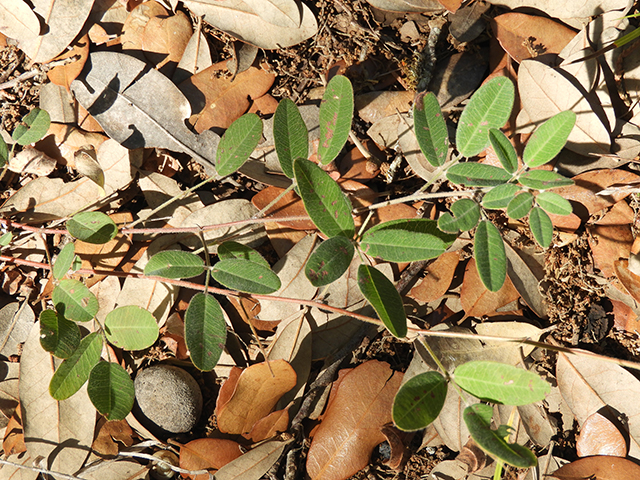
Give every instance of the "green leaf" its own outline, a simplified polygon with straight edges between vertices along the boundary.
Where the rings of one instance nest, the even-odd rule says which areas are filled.
[[[191,300],[185,314],[185,340],[192,362],[201,371],[211,371],[217,363],[225,346],[226,338],[226,324],[222,308],[218,302],[213,296],[203,293],[197,293]]]
[[[342,276],[347,270],[353,257],[355,249],[351,241],[345,237],[337,236],[329,239],[319,244],[309,258],[305,266],[305,274],[313,286],[317,287],[327,285],[333,282]]]
[[[394,262],[407,262],[423,260],[434,258],[443,253],[453,242],[458,236],[444,233],[437,228],[437,222],[427,219],[399,219],[377,225],[365,232],[361,241],[361,247],[366,254]]]
[[[551,220],[547,213],[539,207],[534,207],[529,216],[529,220],[530,228],[536,241],[544,248],[548,248],[551,244],[553,240],[553,225]]]
[[[476,262],[476,266],[481,280],[487,289],[494,292],[499,290],[504,283],[506,277],[507,263],[505,249],[503,241],[499,231],[490,221],[482,220],[476,230],[474,245],[474,257]]]
[[[502,131],[496,128],[491,128],[489,131],[489,140],[501,164],[505,170],[512,174],[516,172],[518,167],[518,160],[516,151],[508,138]]]
[[[40,343],[43,349],[59,358],[69,358],[80,344],[81,338],[81,334],[77,324],[64,318],[53,310],[43,310],[40,315]]]
[[[519,219],[524,217],[530,212],[533,207],[533,203],[534,199],[533,195],[529,192],[521,192],[512,199],[509,203],[507,207],[507,214],[509,218],[515,219]]]
[[[533,134],[529,140],[523,153],[523,160],[526,165],[532,168],[544,165],[556,157],[565,145],[570,134],[576,122],[576,114],[572,111],[563,111],[550,118],[541,125]]]
[[[471,162],[467,162],[454,165],[448,169],[446,176],[452,183],[470,186],[477,186],[481,187],[490,186],[495,186],[507,183],[513,177],[507,171],[499,167]]]
[[[118,231],[118,227],[112,219],[102,212],[80,212],[67,221],[67,228],[69,233],[75,238],[88,243],[97,244],[104,244],[115,238]]]
[[[451,233],[456,233],[459,231],[467,231],[475,228],[479,221],[480,217],[480,207],[475,201],[463,198],[452,204],[450,208],[454,216],[446,212],[442,214],[438,220],[438,228],[444,232]]]
[[[407,321],[403,304],[402,299],[393,284],[387,277],[374,267],[363,264],[359,266],[357,278],[360,290],[366,299],[372,305],[378,316],[382,321],[388,330],[397,338],[402,338],[406,336],[407,332]]]
[[[557,193],[546,191],[544,191],[539,193],[536,199],[537,204],[548,213],[565,216],[571,214],[573,210],[571,203]]]
[[[351,127],[354,105],[354,99],[352,85],[346,77],[337,74],[328,82],[320,107],[319,117],[320,127],[320,142],[318,148],[318,157],[323,165],[327,165],[336,158],[344,146],[348,138]]]
[[[472,157],[485,149],[489,142],[489,129],[503,127],[509,118],[513,106],[515,95],[513,83],[506,77],[500,76],[492,79],[479,88],[471,98],[460,118],[456,135],[456,145],[459,152],[466,157]]]
[[[446,124],[436,96],[431,92],[426,94],[422,91],[415,100],[413,113],[414,119],[414,130],[418,144],[422,152],[431,165],[435,167],[442,166],[446,160],[448,149],[448,134]]]
[[[24,146],[38,141],[44,137],[48,130],[50,125],[50,117],[47,111],[37,108],[33,108],[21,121],[22,123],[17,125],[11,137],[20,145]]]
[[[94,332],[85,337],[70,357],[63,361],[55,372],[50,382],[49,391],[52,397],[56,400],[63,400],[71,396],[78,391],[87,380],[92,368],[96,365],[99,360],[103,345],[102,338],[98,333]]]
[[[218,255],[221,260],[235,258],[247,260],[256,263],[260,264],[270,269],[269,263],[255,250],[241,243],[233,241],[226,241],[218,246]]]
[[[0,238],[0,246],[7,246],[12,241],[13,237],[13,236],[12,232],[5,232]]]
[[[8,161],[9,157],[9,150],[8,146],[3,138],[0,135],[0,167],[4,167]]]
[[[63,247],[58,256],[53,266],[52,271],[53,277],[57,280],[61,279],[69,270],[75,258],[75,248],[74,243],[70,242]]]
[[[191,278],[200,275],[204,270],[204,262],[202,258],[192,253],[174,250],[160,252],[152,256],[149,260],[144,269],[144,275],[156,276],[173,279]]]
[[[225,259],[220,261],[214,265],[211,273],[213,278],[221,284],[230,289],[248,293],[263,294],[268,294],[276,291],[280,288],[281,284],[279,277],[268,267],[248,260],[234,258],[232,259]]]
[[[559,187],[573,185],[574,181],[552,171],[540,170],[531,170],[521,175],[518,179],[519,183],[529,188],[539,190],[544,190]]]
[[[117,347],[132,351],[145,349],[154,344],[158,337],[159,333],[159,328],[155,318],[150,312],[138,306],[130,305],[116,308],[107,314],[104,322],[104,326],[107,339],[110,343]]]
[[[355,227],[353,218],[351,214],[352,207],[349,201],[336,182],[316,164],[304,158],[297,158],[294,162],[294,173],[298,186],[300,194],[307,212],[318,229],[328,237],[341,235],[351,239],[355,233]]]
[[[415,431],[426,427],[436,419],[443,407],[447,393],[447,382],[439,372],[426,372],[414,376],[401,386],[395,397],[392,409],[393,421],[398,428],[405,431]]]
[[[134,384],[129,375],[121,366],[115,363],[107,362],[100,362],[91,370],[87,390],[88,396],[98,412],[105,416],[108,420],[113,421],[124,420],[131,410],[133,406],[135,397]]]
[[[543,400],[550,391],[550,385],[537,374],[511,365],[490,361],[471,361],[457,367],[454,374],[455,383],[464,390],[478,398],[495,403],[518,406],[532,403]]]
[[[84,322],[91,321],[98,311],[99,307],[98,301],[94,294],[81,282],[73,279],[65,279],[60,281],[59,285],[55,287],[52,293],[52,298],[56,311],[67,319],[79,322]]]
[[[488,192],[484,196],[482,200],[482,206],[487,209],[500,209],[507,208],[508,204],[521,189],[521,187],[511,183],[495,186]]]
[[[537,465],[537,460],[535,455],[525,447],[515,443],[510,445],[503,437],[503,433],[507,433],[503,427],[497,431],[490,428],[491,422],[491,418],[493,410],[491,406],[483,404],[477,404],[466,407],[462,415],[472,437],[478,445],[486,452],[515,467],[524,468],[532,467]]]
[[[233,122],[230,127],[226,130],[220,141],[216,155],[216,169],[218,174],[223,177],[231,174],[235,172],[245,163],[260,141],[262,134],[262,120],[254,113],[247,113]]]
[[[292,100],[284,97],[279,103],[274,115],[273,124],[273,131],[275,147],[278,157],[280,165],[285,175],[289,178],[293,178],[293,163],[294,159],[300,157],[307,158],[309,153],[308,131],[297,106]]]

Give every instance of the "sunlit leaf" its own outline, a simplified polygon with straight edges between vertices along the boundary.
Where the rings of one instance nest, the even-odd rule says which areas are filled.
[[[521,192],[512,199],[509,203],[507,207],[507,214],[509,218],[515,219],[519,219],[525,217],[531,210],[533,206],[534,196],[529,192]]]
[[[417,141],[422,152],[431,165],[437,167],[443,165],[446,160],[448,148],[448,134],[446,124],[436,96],[431,92],[426,94],[423,92],[416,98],[413,111],[414,117],[414,129]]]
[[[9,151],[8,146],[4,139],[0,136],[0,167],[4,167],[6,164],[9,158]]]
[[[52,293],[52,300],[57,312],[70,320],[81,322],[91,321],[99,309],[98,300],[81,281],[70,279],[63,279],[54,289]]]
[[[555,192],[543,191],[536,197],[536,201],[540,207],[549,213],[553,214],[566,216],[572,214],[573,208],[570,202]]]
[[[0,236],[0,246],[5,246],[9,245],[13,238],[13,233],[11,232],[7,232]]]
[[[516,151],[506,135],[500,130],[496,128],[491,128],[489,131],[489,139],[495,153],[504,169],[512,174],[515,173],[518,167],[518,160]]]
[[[507,207],[509,203],[521,189],[521,187],[511,183],[500,185],[493,188],[485,194],[482,200],[482,206],[487,209],[502,209]]]
[[[105,416],[109,420],[114,421],[123,420],[129,413],[133,406],[135,397],[134,388],[134,384],[129,375],[121,366],[115,363],[107,362],[101,362],[94,366],[90,373],[87,391],[89,397],[98,412]]]
[[[185,340],[192,362],[199,370],[206,371],[212,370],[218,362],[224,348],[226,340],[226,324],[222,308],[216,299],[211,295],[203,293],[198,293],[192,297],[185,315]]]
[[[476,404],[466,407],[462,415],[472,437],[475,441],[484,451],[513,466],[521,468],[527,468],[537,465],[537,460],[535,454],[523,446],[515,443],[508,443],[504,438],[510,431],[506,428],[501,428],[497,431],[490,428],[493,409],[491,406],[483,404]]]
[[[540,166],[547,163],[557,156],[565,145],[570,134],[576,122],[576,114],[572,111],[563,111],[550,118],[541,125],[536,130],[530,138],[523,153],[523,162],[531,168]]]
[[[119,307],[108,313],[104,322],[104,326],[107,339],[110,343],[117,347],[132,351],[145,349],[154,344],[158,337],[159,333],[159,327],[153,315],[148,311],[138,306],[130,305]]]
[[[50,117],[47,111],[37,108],[35,108],[22,118],[21,123],[17,125],[11,137],[20,145],[28,145],[38,141],[44,137],[50,126]]]
[[[450,208],[453,215],[446,212],[442,214],[438,220],[438,228],[444,232],[451,233],[456,233],[459,231],[467,231],[475,228],[479,221],[480,217],[480,207],[474,200],[462,198],[452,204]]]
[[[447,382],[439,372],[426,372],[414,376],[401,386],[395,397],[392,410],[393,421],[400,430],[413,431],[423,429],[436,419],[443,407],[447,393]]]
[[[262,294],[272,293],[278,290],[281,285],[280,279],[270,268],[258,263],[243,259],[233,258],[222,260],[215,264],[211,272],[213,278],[226,287],[230,289],[249,293]]]
[[[320,127],[320,142],[318,146],[318,157],[323,165],[327,165],[336,158],[344,146],[348,138],[351,127],[354,105],[353,89],[349,80],[344,76],[336,75],[327,84],[320,107],[319,117]]]
[[[81,334],[78,325],[74,322],[66,319],[52,310],[43,310],[39,316],[40,322],[40,343],[43,349],[59,358],[69,358],[80,344],[81,338]]]
[[[335,236],[319,244],[311,255],[305,265],[305,274],[313,286],[317,287],[327,285],[333,282],[339,278],[345,273],[349,266],[353,257],[355,249],[351,241],[345,237],[341,236]]]
[[[372,306],[388,330],[395,336],[399,338],[405,337],[407,333],[407,322],[402,299],[391,281],[385,275],[375,268],[369,265],[361,264],[358,269],[358,285],[363,295]]]
[[[216,165],[217,173],[222,176],[227,176],[236,171],[244,164],[258,144],[261,138],[262,132],[262,121],[255,113],[247,113],[233,122],[230,127],[226,130],[220,141],[216,155]]]
[[[456,134],[456,145],[459,152],[466,157],[471,157],[478,154],[486,148],[489,142],[489,128],[502,128],[509,118],[514,103],[515,91],[513,83],[506,77],[498,76],[482,85],[473,95],[460,117]]]
[[[279,103],[274,115],[273,122],[273,128],[274,142],[280,165],[283,171],[287,177],[293,178],[293,163],[294,159],[299,157],[304,158],[308,157],[309,150],[308,131],[297,106],[292,100],[284,97]]]
[[[69,358],[63,361],[55,372],[50,382],[49,391],[52,397],[57,400],[63,400],[71,396],[78,391],[87,380],[92,369],[99,360],[103,344],[102,338],[99,334],[94,332],[82,339],[78,347]]]
[[[538,190],[542,190],[566,186],[573,185],[574,181],[552,171],[540,170],[531,170],[518,177],[519,182],[526,187]]]
[[[476,261],[476,265],[480,278],[487,289],[494,292],[499,290],[505,282],[507,266],[505,249],[503,241],[499,231],[489,220],[484,220],[480,222],[476,231],[474,242],[474,257]]]
[[[226,241],[218,246],[218,255],[221,260],[235,258],[247,260],[256,263],[260,264],[268,268],[270,267],[269,263],[255,250],[241,243],[233,241]]]
[[[204,270],[204,262],[202,258],[192,253],[175,250],[170,250],[157,253],[150,258],[144,269],[144,275],[156,276],[173,279],[191,278],[200,275]]]
[[[532,234],[537,242],[544,248],[548,248],[551,244],[553,240],[553,225],[551,220],[547,213],[539,207],[534,207],[529,216],[529,222]]]
[[[73,242],[69,242],[62,248],[56,260],[53,265],[52,272],[54,278],[58,280],[62,278],[68,271],[70,269],[75,257],[75,247]]]
[[[488,186],[497,186],[508,182],[512,176],[505,170],[499,167],[471,162],[455,164],[447,170],[447,179],[453,183],[462,185],[483,187]]]
[[[115,238],[118,231],[118,227],[112,219],[104,213],[98,212],[80,212],[67,221],[67,228],[70,235],[77,239],[88,243],[97,244],[104,244]]]

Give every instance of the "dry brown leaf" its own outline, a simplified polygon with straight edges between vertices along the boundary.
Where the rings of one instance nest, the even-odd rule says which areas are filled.
[[[12,416],[7,423],[4,438],[2,445],[3,452],[7,456],[21,453],[27,451],[26,447],[22,425],[21,413],[20,408],[17,408]]]
[[[590,215],[610,206],[627,197],[630,193],[628,190],[622,189],[610,195],[595,195],[600,191],[613,185],[624,185],[640,181],[640,176],[633,173],[617,169],[603,169],[583,173],[572,178],[575,185],[554,189],[554,192],[560,195],[570,201],[575,201],[584,205],[587,209]]]
[[[206,469],[217,470],[239,457],[242,453],[240,446],[237,442],[230,440],[214,438],[199,438],[188,443],[180,447],[180,468],[191,470],[197,470]],[[210,476],[207,474],[196,475],[188,474],[187,477],[193,480],[207,480]]]
[[[388,205],[375,210],[372,219],[368,225],[372,226],[393,220],[404,219],[415,219],[417,215],[417,209],[409,205],[402,203],[403,204]]]
[[[360,117],[369,123],[373,123],[387,116],[396,114],[396,112],[405,113],[411,110],[415,94],[414,92],[406,91],[375,91],[355,96],[355,109]]]
[[[384,425],[381,430],[386,438],[390,448],[390,455],[388,460],[384,461],[384,464],[397,472],[402,471],[405,463],[411,455],[405,442],[410,440],[413,436],[413,433],[403,432],[393,425]]]
[[[560,23],[545,17],[529,15],[515,12],[510,12],[505,14],[497,16],[492,23],[493,30],[502,47],[518,64],[523,60],[540,55],[553,53],[558,54],[577,33]]]
[[[72,81],[80,74],[89,55],[89,36],[86,34],[74,42],[71,49],[56,58],[56,60],[62,60],[74,57],[77,59],[72,62],[57,66],[47,72],[47,76],[52,83],[62,86],[69,90]]]
[[[273,412],[259,420],[254,424],[249,433],[243,436],[254,443],[257,443],[273,437],[278,434],[287,430],[289,423],[289,414],[288,409],[284,409]]]
[[[237,459],[231,462],[217,472],[215,476],[216,480],[260,480],[265,474],[281,457],[285,446],[293,441],[293,438],[286,441],[275,440],[266,442],[247,452]]]
[[[336,391],[333,399],[328,406],[319,428],[314,437],[309,450],[306,464],[308,473],[312,480],[342,480],[350,477],[368,464],[373,449],[386,439],[381,430],[383,426],[391,421],[391,405],[402,380],[403,373],[391,371],[389,364],[371,359],[355,368],[345,376]]]
[[[598,455],[608,455],[620,457],[625,457],[627,453],[626,441],[620,430],[607,418],[597,412],[587,418],[582,426],[576,444],[577,453],[579,457],[584,457]]]
[[[307,213],[301,199],[292,191],[286,193],[283,197],[263,215],[270,218],[307,215]],[[261,210],[278,197],[285,189],[270,186],[262,190],[252,197],[252,203],[257,209]],[[296,221],[290,222],[278,221],[277,224],[298,230],[316,230],[315,225],[309,220],[307,221]]]
[[[99,454],[113,456],[118,454],[119,448],[119,444],[129,447],[134,444],[134,432],[125,420],[115,421],[106,421],[102,416],[97,427],[98,432],[95,439],[92,444],[92,449]]]
[[[615,275],[614,263],[622,258],[627,259],[629,258],[631,246],[634,240],[630,225],[597,225],[586,227],[589,234],[588,242],[591,248],[595,266],[601,270],[603,276],[608,277]]]
[[[387,159],[371,140],[367,139],[363,143],[364,147],[374,156],[368,160],[358,148],[354,148],[341,158],[339,168],[341,178],[356,180],[362,182],[375,178],[380,172],[380,165],[383,159]]]
[[[449,11],[453,13],[455,13],[461,5],[462,4],[462,0],[438,0],[439,3],[443,6]]]
[[[618,300],[610,299],[612,306],[612,312],[614,316],[614,328],[615,328],[632,333],[640,332],[640,318],[633,310],[633,309],[622,302]]]
[[[239,378],[243,370],[237,366],[233,366],[230,370],[226,381],[222,385],[219,392],[216,404],[216,409],[223,409],[229,401],[233,395],[236,389]]]
[[[614,261],[613,264],[616,275],[625,288],[634,299],[638,302],[640,302],[640,276],[632,272],[628,267],[628,260],[624,259]]]
[[[19,173],[34,174],[38,176],[48,176],[55,168],[57,164],[56,160],[33,147],[27,146],[16,155],[9,159],[7,168],[12,172]]]
[[[192,114],[189,121],[195,130],[199,133],[214,127],[227,128],[238,118],[244,114],[250,107],[250,99],[255,99],[265,94],[273,84],[275,75],[257,67],[252,67],[236,76],[233,82],[222,74],[226,68],[226,62],[219,62],[187,79],[179,86],[184,95],[188,98],[192,106]]]
[[[594,223],[598,225],[631,225],[634,221],[634,211],[624,199],[615,204],[607,214],[602,218]]]
[[[201,23],[200,20],[197,24],[196,30],[192,35],[187,44],[172,79],[174,83],[179,84],[194,74],[207,68],[212,65],[211,54],[207,40],[201,30]]]
[[[269,414],[283,394],[292,389],[296,383],[296,375],[289,363],[283,360],[277,360],[253,365],[241,372],[231,398],[220,406],[216,405],[216,412],[219,430],[225,433],[240,434],[249,432],[258,421]]]
[[[40,34],[41,26],[37,16],[27,3],[22,0],[4,0],[0,5],[0,32],[10,38],[16,39],[23,38],[36,37]]]
[[[367,2],[377,9],[398,12],[414,12],[418,13],[427,12],[439,12],[444,10],[443,5],[439,2],[435,0],[413,0],[409,1],[405,0],[367,0]]]
[[[425,268],[426,274],[423,278],[410,292],[410,296],[426,303],[437,300],[445,294],[451,284],[460,256],[458,251],[448,252],[441,255],[432,263]]]
[[[191,21],[183,12],[178,10],[174,15],[168,16],[155,16],[151,18],[145,26],[142,38],[142,46],[146,59],[158,69],[162,73],[171,79],[192,35]]]
[[[255,99],[250,106],[249,113],[256,113],[262,115],[262,116],[274,114],[277,108],[279,101],[270,94],[268,93]]]
[[[68,165],[72,167],[75,165],[74,156],[75,152],[87,145],[91,145],[98,149],[101,144],[108,140],[107,136],[97,133],[87,132],[70,125],[56,123],[52,123],[45,137],[34,145],[36,148],[64,165]]]
[[[150,19],[158,16],[169,17],[169,12],[165,7],[155,0],[145,2],[141,3],[131,10],[125,20],[122,28],[121,43],[123,51],[128,51],[139,59],[144,60],[143,47],[144,30]]]
[[[577,460],[564,466],[552,473],[550,477],[562,480],[573,480],[595,478],[598,480],[637,480],[640,476],[640,466],[631,460],[624,458],[608,456],[594,456]]]
[[[497,309],[510,303],[518,299],[520,296],[510,279],[507,277],[502,287],[496,292],[491,292],[485,287],[480,278],[476,268],[475,259],[470,259],[466,267],[464,278],[460,292],[460,300],[463,308],[467,316],[478,317],[495,314]]]

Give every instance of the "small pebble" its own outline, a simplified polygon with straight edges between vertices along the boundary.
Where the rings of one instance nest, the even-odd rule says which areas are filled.
[[[144,370],[137,375],[134,383],[137,403],[143,415],[156,426],[167,432],[174,433],[181,433],[190,431],[196,424],[201,414],[203,402],[201,390],[193,377],[185,371],[175,366],[160,364]]]

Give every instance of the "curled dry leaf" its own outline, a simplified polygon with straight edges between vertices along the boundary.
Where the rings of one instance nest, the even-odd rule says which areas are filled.
[[[72,81],[76,79],[81,72],[88,57],[89,53],[89,36],[86,34],[74,42],[71,49],[59,56],[56,60],[65,60],[73,57],[76,59],[69,63],[65,63],[57,66],[47,72],[47,76],[52,83],[62,86],[69,90]]]
[[[253,443],[257,443],[273,437],[278,434],[287,430],[289,423],[289,414],[288,409],[284,409],[275,411],[259,420],[255,423],[248,434],[244,436]]]
[[[283,360],[277,360],[266,363],[255,364],[242,371],[232,394],[228,401],[221,403],[221,399],[216,407],[216,412],[219,430],[226,433],[239,434],[250,432],[254,425],[261,419],[269,414],[283,394],[292,389],[296,383],[296,375],[289,363]]]
[[[190,442],[180,448],[180,467],[189,470],[197,470],[206,469],[217,470],[237,458],[242,454],[240,446],[237,442],[230,440],[214,438],[200,438]],[[188,474],[187,477],[193,480],[205,480],[209,478],[209,474],[204,474],[196,475]]]
[[[502,287],[496,292],[492,292],[487,289],[481,281],[476,266],[475,261],[472,257],[469,261],[465,270],[465,274],[460,293],[460,300],[463,308],[467,316],[478,317],[495,314],[497,309],[517,300],[520,296],[510,279],[507,277]]]
[[[576,449],[579,457],[584,457],[598,455],[608,455],[620,457],[625,457],[627,453],[626,441],[620,430],[607,418],[598,412],[588,417],[581,428],[580,434],[576,442]]]
[[[391,421],[391,405],[402,380],[402,373],[392,371],[388,363],[372,360],[360,365],[344,376],[328,406],[322,421],[314,437],[309,450],[306,465],[308,474],[312,480],[340,480],[348,478],[367,465],[373,449],[386,439],[381,428]]]
[[[103,416],[99,421],[98,432],[95,439],[92,444],[92,449],[99,454],[104,455],[117,455],[119,450],[119,444],[129,448],[134,442],[134,432],[125,420],[115,421],[106,421]]]
[[[591,248],[595,266],[601,270],[603,277],[609,277],[615,275],[614,262],[622,258],[628,259],[634,238],[630,225],[596,225],[592,226],[587,226],[589,244]]]
[[[134,7],[127,16],[122,27],[121,45],[123,50],[143,61],[144,59],[143,46],[144,30],[151,19],[157,17],[169,17],[169,11],[161,4],[154,0],[141,3]]]
[[[96,149],[109,138],[99,133],[87,132],[73,126],[59,123],[52,123],[50,126],[46,136],[35,145],[37,149],[60,162],[72,167],[75,165],[74,156],[77,151],[84,146],[91,145]]]
[[[151,63],[162,73],[168,77],[172,77],[192,35],[191,21],[183,12],[178,10],[174,15],[168,16],[154,16],[150,18],[144,29],[142,40],[142,46],[146,59]]]
[[[559,480],[568,480],[592,478],[596,478],[599,480],[632,480],[640,478],[640,466],[631,460],[624,458],[608,456],[594,456],[580,459],[564,466],[560,468],[551,474],[551,478],[555,478]]]
[[[10,158],[8,164],[8,169],[16,173],[21,173],[34,174],[38,176],[46,176],[53,172],[57,164],[56,160],[33,147],[27,146],[15,156]]]
[[[286,441],[268,441],[249,451],[220,469],[215,476],[216,480],[260,480],[264,475],[281,457],[285,446],[293,441],[293,438]]]

